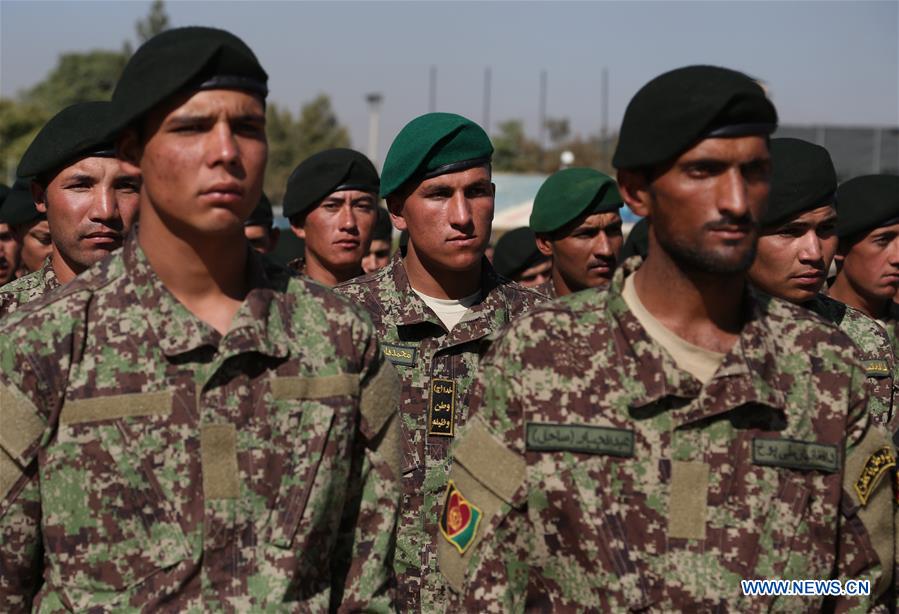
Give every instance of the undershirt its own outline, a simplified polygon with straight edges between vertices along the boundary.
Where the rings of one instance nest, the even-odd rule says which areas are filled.
[[[725,357],[725,353],[716,352],[697,346],[686,341],[668,329],[647,310],[638,297],[632,275],[625,278],[622,296],[625,302],[633,314],[651,338],[664,348],[671,356],[678,367],[692,375],[705,385],[711,379]]]
[[[441,299],[428,296],[413,288],[413,290],[438,317],[450,332],[456,324],[458,324],[470,307],[479,301],[481,294],[480,290],[471,295],[462,298],[457,300],[451,299]]]

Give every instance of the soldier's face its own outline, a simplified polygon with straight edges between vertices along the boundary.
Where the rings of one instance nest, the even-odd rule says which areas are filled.
[[[8,283],[14,279],[17,270],[19,266],[20,252],[21,246],[15,234],[10,226],[4,223],[0,223],[0,286]]]
[[[143,178],[142,201],[142,219],[153,214],[177,234],[243,235],[243,223],[258,203],[261,195],[268,150],[265,131],[264,103],[257,97],[238,90],[207,90],[175,97],[170,103],[153,110],[145,120],[142,140],[135,131],[127,132],[119,146],[128,160],[137,162]]]
[[[685,269],[708,273],[733,274],[747,271],[753,261],[759,230],[759,220],[764,213],[770,186],[770,160],[766,140],[758,135],[734,138],[710,138],[702,140],[654,177],[647,177],[641,173],[622,171],[619,177],[625,199],[634,211],[651,219],[650,244],[657,243],[667,256]]]
[[[802,213],[775,227],[764,229],[758,243],[756,258],[749,272],[751,282],[766,292],[794,303],[802,303],[814,297],[824,285],[827,273],[836,252],[838,241],[836,234],[836,211],[831,204]]]
[[[563,285],[562,292],[567,293],[605,284],[612,278],[623,243],[622,220],[618,212],[594,213],[576,221],[551,239],[543,235],[537,237],[537,244],[542,253],[552,256],[556,279]]]
[[[52,251],[52,242],[48,223],[45,219],[16,228],[21,245],[21,266],[29,273],[38,270]]]
[[[371,273],[385,267],[390,262],[391,250],[391,242],[379,239],[371,242],[368,253],[362,261],[362,266],[365,273]]]
[[[394,197],[388,201],[394,226],[401,231],[407,229],[410,236],[406,255],[416,258],[430,268],[447,271],[470,271],[478,267],[490,238],[494,208],[495,187],[491,181],[490,171],[485,165],[462,171],[438,176],[421,182],[399,203]]]
[[[551,274],[553,263],[552,259],[549,258],[524,270],[515,277],[514,281],[525,287],[537,287],[551,278]]]
[[[366,192],[355,190],[342,190],[331,194],[307,214],[302,227],[295,229],[296,234],[305,240],[307,261],[313,259],[341,279],[341,273],[356,274],[361,267],[362,260],[368,252],[375,220],[377,216],[375,195]]]
[[[850,285],[857,294],[872,302],[891,300],[899,287],[899,223],[872,230],[845,251],[839,276],[845,276]]]
[[[32,191],[37,209],[46,213],[54,248],[75,273],[79,273],[121,246],[137,215],[140,189],[140,176],[126,172],[116,158],[89,157],[61,170],[48,184],[45,189],[36,183],[32,183]]]
[[[253,249],[260,253],[265,254],[270,253],[275,247],[281,231],[277,228],[259,225],[255,225],[245,226],[244,231],[245,236]]]

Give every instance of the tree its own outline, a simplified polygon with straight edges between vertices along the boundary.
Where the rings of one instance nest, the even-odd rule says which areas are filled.
[[[85,53],[67,53],[60,56],[56,66],[43,81],[24,94],[24,101],[38,105],[52,115],[68,105],[85,101],[109,99],[117,81],[127,61],[127,57],[120,52],[101,50],[96,50]]]
[[[499,171],[525,173],[537,171],[540,146],[525,135],[523,123],[521,120],[507,120],[499,124],[499,133],[492,138],[494,146],[493,165],[495,170]]]
[[[146,17],[136,22],[135,26],[139,41],[143,43],[158,34],[168,29],[169,25],[169,18],[165,10],[164,4],[163,0],[154,0],[151,6],[150,11]]]
[[[18,103],[9,99],[0,99],[0,181],[11,185],[15,178],[15,170],[21,157],[34,137],[50,116],[42,107],[31,103]]]

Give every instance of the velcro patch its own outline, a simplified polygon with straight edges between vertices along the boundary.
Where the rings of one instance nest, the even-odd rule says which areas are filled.
[[[528,422],[526,426],[526,449],[537,451],[566,451],[590,454],[598,454],[622,457],[632,457],[634,453],[634,444],[635,438],[633,430],[575,424],[541,423]]]
[[[874,377],[879,378],[888,377],[890,373],[886,360],[866,360],[862,362],[867,377]]]
[[[804,470],[819,470],[835,474],[839,469],[839,452],[836,445],[787,439],[769,438],[754,438],[752,450],[753,463],[758,465],[773,466]]]
[[[447,487],[445,500],[439,524],[442,535],[458,550],[459,554],[464,554],[475,538],[483,514],[480,508],[468,501],[456,487],[454,481],[450,479]]]
[[[172,413],[173,391],[156,391],[152,392],[133,393],[93,397],[74,400],[67,400],[62,407],[60,418],[60,423],[74,425],[78,424],[123,418],[136,418],[157,415],[157,416],[168,415]]]
[[[896,467],[896,460],[889,446],[883,446],[870,455],[866,461],[859,477],[855,483],[854,488],[858,496],[862,506],[865,507],[871,494],[879,483],[885,473],[891,468]]]
[[[395,366],[411,367],[415,365],[417,350],[417,346],[413,345],[396,344],[392,343],[381,343],[383,355]]]

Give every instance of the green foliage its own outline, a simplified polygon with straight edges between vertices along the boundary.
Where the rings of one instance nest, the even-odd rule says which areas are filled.
[[[15,179],[15,170],[21,157],[39,130],[51,115],[38,105],[27,103],[18,103],[10,99],[0,99],[0,181],[11,185]]]
[[[493,136],[492,140],[494,145],[493,166],[494,170],[502,172],[533,172],[538,170],[538,160],[540,149],[537,143],[526,136],[522,120],[509,120],[499,123],[499,133]]]
[[[169,25],[169,18],[165,10],[163,0],[154,0],[151,6],[150,11],[146,17],[138,21],[135,26],[138,37],[141,43],[145,42],[154,36],[168,29]]]
[[[303,105],[296,121],[288,109],[281,108],[276,103],[269,103],[267,111],[267,133],[269,145],[269,156],[266,174],[265,192],[274,203],[281,203],[288,178],[294,168],[303,160],[313,154],[330,148],[351,146],[347,129],[340,124],[327,95],[321,94],[310,102]]]
[[[568,118],[547,119],[545,126],[552,146],[542,149],[538,143],[526,136],[522,120],[508,120],[499,124],[499,132],[493,135],[492,139],[495,149],[493,160],[494,170],[502,172],[531,173],[553,173],[561,168],[560,158],[563,151],[570,151],[575,155],[574,166],[594,168],[607,173],[614,173],[610,163],[611,153],[614,149],[614,139],[605,142],[597,135],[592,135],[585,138],[580,136],[571,136]]]
[[[84,53],[67,53],[60,56],[56,66],[45,79],[25,94],[24,101],[40,106],[52,115],[67,106],[79,102],[109,99],[117,81],[127,61],[127,57],[121,52],[102,50],[95,50]]]

